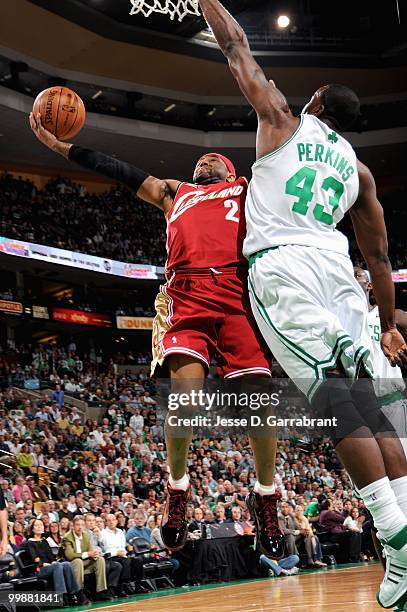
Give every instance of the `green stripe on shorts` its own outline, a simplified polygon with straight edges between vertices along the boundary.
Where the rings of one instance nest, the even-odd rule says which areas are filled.
[[[271,250],[274,250],[280,247],[276,246],[273,246],[275,247],[269,247],[265,249],[259,251],[249,256],[248,263],[249,261],[249,269],[254,264],[256,260],[260,258],[265,254]]]
[[[401,391],[395,391],[393,392],[385,395],[378,398],[378,399],[380,406],[384,406],[398,401],[402,401],[406,399]]]

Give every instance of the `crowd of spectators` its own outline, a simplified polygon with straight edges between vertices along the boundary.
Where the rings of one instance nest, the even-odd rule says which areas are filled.
[[[32,182],[5,173],[0,179],[0,204],[2,212],[0,223],[0,235],[8,237],[127,262],[163,265],[165,261],[166,228],[164,218],[158,210],[138,200],[127,190],[121,187],[115,187],[103,194],[89,194],[84,187],[65,178],[51,179],[43,190],[38,190]],[[404,245],[403,229],[405,225],[407,213],[401,204],[405,199],[405,187],[400,187],[400,191],[382,197],[388,231],[390,257],[394,269],[406,267],[407,263]],[[340,226],[350,239],[351,255],[356,264],[364,265],[356,244],[349,219]]]
[[[83,397],[95,393],[100,403],[100,418],[89,419],[75,407],[68,407],[64,402],[64,394],[71,394],[69,376],[61,379],[52,393],[40,400],[27,399],[22,391],[5,386],[0,394],[0,461],[2,473],[1,487],[8,505],[11,553],[28,546],[38,558],[38,547],[43,548],[44,559],[59,558],[69,563],[71,569],[42,570],[53,582],[65,580],[66,590],[78,601],[85,601],[89,593],[83,594],[84,574],[95,572],[95,599],[108,599],[117,595],[127,595],[137,591],[140,572],[139,562],[131,557],[128,545],[134,537],[144,538],[154,550],[165,557],[159,530],[168,475],[163,412],[158,409],[154,382],[143,373],[119,375],[109,368],[93,380],[83,381]],[[298,571],[298,566],[324,568],[318,533],[323,530],[330,540],[339,544],[338,561],[361,561],[373,559],[374,551],[370,534],[371,518],[363,502],[355,497],[347,474],[340,463],[328,439],[315,440],[306,451],[295,438],[279,440],[275,482],[282,495],[279,520],[287,541],[287,560],[280,565],[262,556],[258,565],[271,575],[288,575]],[[193,488],[193,502],[188,506],[189,538],[206,537],[212,526],[230,522],[243,537],[254,532],[244,500],[255,481],[254,463],[247,436],[223,436],[193,440],[188,457],[188,469]],[[176,558],[170,557],[172,563],[182,582],[182,568]],[[82,370],[75,361],[70,366],[76,368],[74,384]],[[35,348],[34,359],[42,358]]]
[[[117,186],[102,194],[89,194],[84,187],[64,178],[57,178],[49,181],[43,190],[39,190],[32,182],[6,174],[0,178],[0,204],[2,212],[0,223],[0,235],[77,252],[81,252],[125,262],[162,265],[165,260],[165,220],[158,210],[138,200],[127,190]]]
[[[71,395],[89,402],[97,401],[104,395],[102,389],[109,384],[113,393],[117,386],[113,383],[121,365],[133,366],[148,365],[152,359],[149,351],[141,351],[137,352],[129,348],[120,350],[112,345],[106,349],[98,348],[91,348],[86,351],[80,351],[75,341],[72,339],[64,344],[23,344],[11,347],[0,347],[0,390],[11,386],[24,387],[28,381],[36,381],[39,387],[53,387],[59,406],[63,404],[65,391]],[[145,374],[140,375],[148,379]]]

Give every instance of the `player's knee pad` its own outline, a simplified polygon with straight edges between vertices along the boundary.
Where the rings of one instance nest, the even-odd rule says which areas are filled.
[[[360,378],[353,383],[350,391],[352,398],[359,413],[371,431],[373,435],[387,433],[391,436],[395,436],[395,429],[383,411],[380,405],[374,390],[373,383],[370,378]]]
[[[342,440],[367,425],[360,414],[356,407],[351,394],[348,381],[341,376],[328,376],[327,380],[321,385],[311,401],[311,405],[316,412],[318,418],[331,421],[334,425],[323,428],[325,433],[331,437],[335,446]]]

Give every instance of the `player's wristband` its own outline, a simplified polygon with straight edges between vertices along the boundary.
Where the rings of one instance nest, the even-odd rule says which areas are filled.
[[[108,177],[114,180],[122,183],[134,191],[137,192],[142,184],[150,175],[144,171],[126,162],[121,161],[102,153],[85,148],[76,145],[72,145],[69,150],[69,159],[81,166]]]

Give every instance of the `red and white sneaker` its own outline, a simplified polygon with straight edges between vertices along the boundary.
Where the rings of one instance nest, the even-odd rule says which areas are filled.
[[[167,483],[167,496],[161,526],[161,534],[164,544],[168,549],[173,551],[181,549],[184,545],[188,534],[188,525],[186,519],[187,504],[192,500],[190,484],[186,491],[178,489],[174,489]]]
[[[256,530],[256,536],[261,552],[267,556],[277,560],[283,557],[285,546],[285,538],[282,532],[279,528],[277,508],[277,502],[281,497],[280,491],[276,490],[274,494],[268,495],[261,495],[253,491],[249,493],[246,499],[246,503]]]

